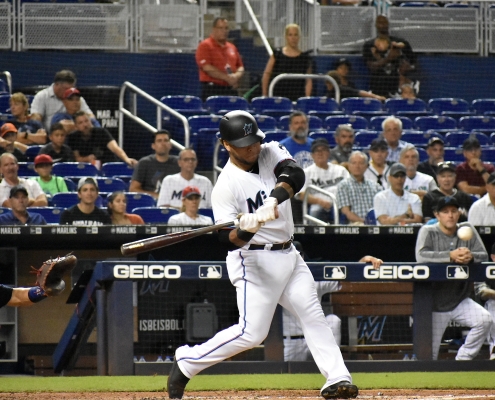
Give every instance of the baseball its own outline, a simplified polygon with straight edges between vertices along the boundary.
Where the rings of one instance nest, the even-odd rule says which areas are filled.
[[[464,241],[468,241],[472,238],[473,234],[473,231],[471,227],[467,226],[462,226],[457,230],[457,234],[458,238]]]

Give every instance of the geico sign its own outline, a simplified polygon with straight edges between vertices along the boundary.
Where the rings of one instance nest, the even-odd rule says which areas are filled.
[[[178,265],[130,265],[118,264],[113,267],[113,274],[115,278],[126,279],[173,279],[177,279],[181,277],[181,267]]]
[[[412,265],[383,265],[377,270],[370,266],[366,266],[363,271],[365,279],[428,279],[430,271],[428,266],[418,265],[410,266]]]
[[[495,279],[495,265],[491,265],[486,267],[486,277],[490,279]]]

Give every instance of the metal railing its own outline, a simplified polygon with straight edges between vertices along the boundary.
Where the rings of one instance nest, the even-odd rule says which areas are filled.
[[[338,84],[335,79],[328,75],[308,74],[291,74],[283,73],[285,74],[280,74],[275,77],[271,82],[269,86],[268,93],[268,97],[273,97],[273,93],[275,85],[281,80],[286,79],[311,79],[324,80],[328,81],[333,85],[335,92],[335,99],[337,103],[340,103],[340,88]]]
[[[334,219],[334,225],[339,225],[339,211],[338,207],[337,200],[334,194],[319,187],[314,185],[308,185],[305,191],[303,199],[303,206],[302,204],[303,212],[303,220],[306,221],[306,220],[314,223],[317,225],[324,226],[333,225],[317,218],[312,216],[308,212],[308,196],[316,192],[323,194],[331,198],[332,202],[332,207]]]

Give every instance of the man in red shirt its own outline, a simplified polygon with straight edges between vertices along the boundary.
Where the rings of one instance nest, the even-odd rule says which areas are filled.
[[[202,89],[202,100],[205,101],[209,96],[220,95],[238,95],[237,89],[241,78],[244,72],[244,67],[239,53],[236,47],[227,41],[229,26],[228,22],[225,18],[219,17],[214,20],[212,32],[210,36],[199,44],[196,53],[196,61],[199,68],[199,77]]]

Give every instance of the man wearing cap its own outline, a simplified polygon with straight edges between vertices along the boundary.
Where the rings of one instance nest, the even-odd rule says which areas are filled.
[[[27,211],[28,203],[29,202],[28,191],[21,185],[17,185],[12,187],[9,194],[9,199],[11,210],[0,215],[0,225],[47,225],[46,221],[42,215],[33,212],[31,213]]]
[[[78,193],[79,203],[63,211],[61,215],[60,222],[61,226],[65,224],[83,226],[90,226],[111,225],[112,223],[110,215],[105,211],[96,206],[96,202],[99,192],[97,181],[91,177],[84,177],[79,180],[77,189]]]
[[[348,87],[355,88],[355,84],[351,81],[348,79],[350,71],[352,70],[352,65],[350,61],[346,58],[342,57],[335,61],[333,65],[333,69],[337,72],[340,78],[341,84]]]
[[[168,225],[181,226],[208,225],[213,225],[213,221],[211,217],[197,213],[200,207],[200,203],[202,199],[202,194],[199,188],[195,186],[188,186],[182,189],[182,206],[179,213],[170,217],[168,221]]]
[[[335,164],[339,164],[347,168],[348,164],[349,157],[352,151],[355,136],[354,134],[354,130],[350,124],[342,124],[337,127],[334,136],[336,142],[336,146],[330,151],[330,158],[331,162]]]
[[[486,187],[486,194],[481,198],[473,203],[469,211],[468,217],[468,221],[473,225],[478,226],[488,226],[495,225],[495,172],[492,172],[489,176],[487,180]]]
[[[457,201],[459,205],[459,221],[463,222],[467,221],[468,212],[473,204],[473,200],[471,196],[455,188],[456,175],[455,173],[456,167],[454,163],[450,162],[440,162],[437,167],[437,176],[438,188],[429,191],[424,197],[422,203],[422,210],[425,223],[434,218],[434,211],[438,202],[442,197],[449,196],[454,197]]]
[[[313,185],[331,193],[336,197],[337,191],[337,184],[341,181],[349,177],[350,175],[346,168],[329,162],[330,148],[327,140],[323,138],[319,138],[314,141],[311,146],[311,152],[314,162],[314,164],[304,169],[306,179],[303,188],[296,196],[296,198],[303,201],[308,185]],[[332,214],[331,209],[333,203],[332,198],[322,193],[314,191],[310,189],[307,196],[307,201],[309,205],[309,214],[314,217],[326,222],[330,222]]]
[[[414,145],[408,144],[403,149],[400,154],[400,161],[406,168],[407,173],[404,189],[416,194],[420,197],[421,201],[426,194],[426,193],[437,188],[435,180],[430,176],[416,171],[419,163],[419,155],[418,151]]]
[[[49,130],[51,123],[54,114],[66,111],[62,100],[66,90],[74,87],[76,83],[76,76],[71,70],[61,70],[56,73],[53,82],[49,87],[37,92],[31,105],[31,118],[37,120],[42,121],[45,129]],[[81,110],[84,111],[94,118],[93,113],[83,98],[81,98]]]
[[[25,154],[24,154],[28,147],[28,146],[18,141],[17,140],[17,128],[11,123],[6,123],[1,126],[0,131],[0,154],[9,153],[13,154],[18,160],[22,162],[27,161]]]
[[[419,163],[417,169],[418,172],[432,176],[437,183],[437,166],[439,163],[444,161],[444,142],[440,137],[434,136],[429,139],[426,150],[429,159]]]
[[[389,184],[389,188],[376,194],[373,201],[373,205],[376,219],[378,225],[402,225],[414,223],[422,223],[422,218],[421,201],[418,195],[404,190],[404,186],[406,178],[406,167],[400,163],[395,163],[390,167]]]
[[[69,192],[65,180],[61,177],[52,175],[53,163],[53,159],[47,154],[41,154],[36,156],[34,160],[34,167],[39,176],[31,178],[37,182],[46,194],[48,198],[51,198],[54,194],[58,193]]]
[[[402,122],[400,119],[393,116],[391,116],[382,121],[382,134],[383,138],[387,143],[389,147],[389,151],[387,161],[399,162],[400,153],[404,147],[410,143],[401,140],[402,134]]]
[[[488,260],[488,255],[484,245],[477,231],[468,221],[458,225],[459,213],[459,205],[455,197],[445,196],[438,201],[436,210],[434,214],[439,222],[429,225],[424,225],[420,228],[417,238],[415,253],[417,262],[431,264],[438,263],[447,264],[452,263],[458,266],[437,266],[444,269],[447,276],[468,275],[468,267],[463,267],[471,263],[480,263]],[[432,282],[433,305],[432,322],[432,359],[437,360],[441,341],[445,329],[452,320],[460,326],[471,328],[463,344],[459,349],[456,356],[456,360],[471,360],[476,357],[486,339],[492,325],[491,314],[480,305],[470,298],[471,290],[471,283],[465,279],[453,279],[448,281]],[[473,231],[473,236],[468,242],[457,238],[457,229],[463,226],[470,226]]]
[[[369,155],[371,159],[368,168],[365,173],[365,178],[374,182],[375,182],[384,189],[389,188],[388,178],[393,162],[386,161],[388,154],[388,146],[386,141],[380,138],[376,138],[371,142],[369,150]]]
[[[313,164],[313,160],[311,156],[311,145],[314,139],[308,137],[308,120],[306,114],[301,111],[294,111],[289,118],[289,126],[290,136],[280,141],[280,144],[283,145],[292,156],[298,165],[303,169]]]
[[[51,125],[54,125],[56,123],[62,123],[67,133],[69,133],[75,130],[74,119],[74,114],[81,110],[81,96],[80,91],[76,88],[69,88],[64,92],[62,100],[64,106],[66,111],[64,112],[59,112],[54,115],[51,120]],[[94,118],[90,118],[93,126],[97,127],[101,127],[100,123]]]
[[[10,153],[5,153],[0,156],[0,171],[3,177],[3,179],[0,185],[0,205],[4,207],[10,207],[10,192],[11,188],[17,185],[21,185],[28,191],[28,207],[46,207],[48,203],[46,196],[39,184],[35,181],[30,179],[20,178],[18,176],[18,162],[16,157]]]
[[[190,186],[198,187],[201,193],[201,197],[200,208],[211,208],[211,201],[212,183],[207,177],[194,173],[198,163],[196,152],[191,148],[182,150],[179,154],[178,164],[180,168],[180,172],[176,174],[166,176],[163,180],[161,186],[157,202],[158,207],[174,207],[178,209],[182,208],[182,191],[185,187]]]
[[[463,154],[466,160],[457,166],[456,171],[457,176],[456,180],[456,184],[459,189],[467,193],[479,196],[483,196],[487,192],[486,183],[489,176],[495,169],[493,165],[488,163],[483,163],[481,160],[481,155],[482,153],[479,141],[474,137],[470,137],[463,142]]]

